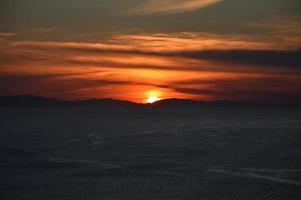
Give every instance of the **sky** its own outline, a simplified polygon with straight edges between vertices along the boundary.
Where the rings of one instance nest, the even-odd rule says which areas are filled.
[[[0,0],[0,95],[18,95],[29,94],[71,100],[78,100],[94,98],[112,98],[144,103],[150,97],[157,97],[158,99],[177,98],[211,101],[217,100],[283,103],[301,103],[301,0],[144,0]]]

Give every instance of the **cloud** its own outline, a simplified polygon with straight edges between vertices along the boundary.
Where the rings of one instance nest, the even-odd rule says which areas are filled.
[[[165,13],[169,14],[170,13],[174,13],[189,12],[195,10],[215,4],[220,2],[223,0],[163,0],[165,1],[159,0],[148,0],[128,11],[128,14],[137,15],[147,15],[157,13]]]
[[[296,104],[300,103],[301,99],[301,95],[297,93],[288,93],[284,91],[280,91],[262,90],[259,89],[255,90],[247,90],[249,89],[241,90],[235,89],[219,91],[213,90],[209,90],[190,88],[176,88],[175,91],[183,93],[185,93],[197,95],[206,95],[210,96],[212,100],[233,101],[253,102],[270,103],[296,103]]]
[[[165,98],[174,97],[213,100],[242,100],[263,101],[288,101],[292,102],[300,99],[298,95],[301,91],[300,85],[301,65],[300,61],[301,51],[298,47],[290,44],[277,44],[269,41],[257,40],[250,36],[244,35],[232,35],[224,36],[202,33],[175,33],[173,34],[148,34],[126,35],[114,35],[110,38],[97,43],[77,42],[42,41],[17,41],[1,39],[0,52],[0,91],[4,94],[22,94],[27,93],[74,99],[96,97],[112,97],[140,102],[144,101],[143,92],[156,88],[161,91]],[[123,92],[128,90],[131,94]]]
[[[262,41],[258,41],[246,36],[223,36],[200,33],[179,33],[177,34],[155,34],[133,35],[118,35],[112,36],[110,40],[99,43],[67,42],[28,41],[12,42],[8,46],[3,52],[4,56],[0,57],[0,63],[4,64],[14,62],[22,63],[27,62],[44,62],[57,64],[91,66],[98,66],[104,68],[131,68],[191,71],[224,71],[235,72],[244,71],[250,73],[267,72],[271,69],[274,74],[277,70],[281,73],[291,73],[295,70],[301,70],[301,50],[294,46],[287,44],[281,45]]]
[[[0,32],[0,37],[9,37],[17,35],[15,34],[17,33],[7,32]]]
[[[256,32],[257,37],[261,37],[263,39],[267,40],[271,40],[278,44],[291,44],[295,43],[297,47],[298,44],[300,49],[301,45],[301,16],[295,16],[291,15],[289,16],[283,16],[270,18],[254,22],[252,22],[244,24],[244,27],[251,29]]]
[[[222,63],[226,64],[231,67],[236,66],[242,65],[247,66],[268,67],[272,68],[275,67],[290,68],[294,68],[301,69],[301,59],[300,61],[301,54],[301,50],[285,50],[281,51],[273,50],[259,50],[237,49],[231,50],[216,50],[194,51],[189,51],[185,52],[174,53],[175,55],[197,59],[203,60],[201,59],[211,60],[218,63]]]
[[[245,75],[240,77],[207,79],[195,79],[175,82],[169,85],[169,88],[177,92],[184,93],[191,95],[204,95],[213,100],[225,100],[240,101],[261,102],[294,103],[299,103],[301,100],[301,87],[294,87],[295,84],[301,84],[301,78],[297,76],[293,77],[289,76],[261,75]]]
[[[103,71],[90,71],[92,72],[72,73],[61,73],[35,74],[13,73],[1,73],[0,86],[1,89],[0,94],[4,93],[4,95],[11,94],[27,94],[29,93],[39,95],[58,94],[62,95],[67,92],[74,92],[86,89],[98,88],[99,91],[107,87],[116,87],[124,85],[149,85],[155,87],[158,85],[151,83],[137,82],[128,80],[114,79],[104,76],[101,72]]]

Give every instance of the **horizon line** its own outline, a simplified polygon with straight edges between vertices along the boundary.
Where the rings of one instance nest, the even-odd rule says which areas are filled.
[[[174,101],[184,101],[194,103],[205,103],[209,104],[220,103],[228,103],[247,104],[268,105],[301,105],[301,102],[299,103],[276,102],[261,102],[249,101],[229,100],[214,100],[212,101],[198,100],[186,98],[164,98],[157,101],[153,103],[146,103],[148,102],[141,103],[128,100],[113,98],[98,98],[94,97],[85,99],[77,100],[71,100],[55,97],[27,94],[22,94],[18,95],[0,95],[0,98],[10,98],[27,97],[31,97],[42,98],[46,99],[59,101],[69,103],[79,103],[87,101],[95,100],[96,101],[107,100],[131,103],[133,104],[140,105],[159,105],[157,104],[161,102]]]

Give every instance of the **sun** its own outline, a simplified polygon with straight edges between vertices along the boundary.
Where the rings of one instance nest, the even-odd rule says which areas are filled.
[[[145,91],[145,94],[146,98],[145,102],[151,104],[156,102],[162,100],[161,95],[162,97],[162,92],[159,90],[147,90],[149,91]]]
[[[147,103],[151,103],[151,104],[161,100],[159,97],[155,96],[150,96],[146,101]]]

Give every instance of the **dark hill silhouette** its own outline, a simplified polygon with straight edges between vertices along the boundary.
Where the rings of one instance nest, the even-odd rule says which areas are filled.
[[[156,102],[150,105],[154,106],[158,106],[162,107],[169,106],[196,106],[202,104],[206,104],[206,102],[198,101],[187,99],[181,99],[174,98],[170,99],[164,99]]]
[[[109,98],[103,99],[99,99],[93,98],[95,99],[91,99],[80,101],[74,102],[72,103],[78,106],[112,106],[129,107],[133,107],[138,106],[141,104],[134,103],[129,101],[119,100]]]
[[[69,101],[52,98],[43,97],[39,96],[27,95],[18,95],[16,96],[0,96],[0,107],[95,107],[101,106],[104,107],[110,106],[121,107],[130,107],[137,106],[140,105],[132,102],[112,99],[91,99],[80,101]]]
[[[177,98],[170,99],[166,99],[158,101],[152,104],[141,104],[128,101],[112,99],[109,98],[105,99],[91,99],[79,101],[70,101],[44,97],[31,95],[17,95],[15,96],[0,96],[0,107],[103,107],[107,108],[114,107],[123,107],[136,108],[148,106],[149,107],[184,107],[207,106],[213,105],[216,106],[234,106],[257,105],[270,105],[272,104],[254,103],[245,102],[225,101],[215,101],[209,102],[199,101],[187,99],[175,99]]]

